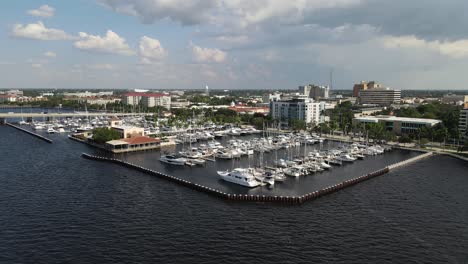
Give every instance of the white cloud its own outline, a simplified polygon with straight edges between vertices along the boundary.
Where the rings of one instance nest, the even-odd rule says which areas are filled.
[[[159,40],[155,39],[145,36],[144,36],[140,39],[138,52],[141,59],[141,63],[144,64],[150,64],[155,61],[158,61],[162,59],[167,56],[167,52],[162,46]]]
[[[91,65],[87,65],[87,68],[91,69],[100,70],[112,70],[116,69],[116,66],[111,64],[93,64]]]
[[[42,64],[37,63],[33,63],[32,65],[31,63],[31,67],[36,68],[42,68]]]
[[[88,51],[99,52],[116,54],[128,56],[134,55],[135,53],[128,45],[125,39],[109,29],[104,37],[97,35],[92,35],[82,32],[79,33],[80,40],[76,41],[74,44],[75,48]]]
[[[41,40],[69,40],[74,38],[63,30],[51,28],[47,28],[40,20],[36,23],[28,24],[27,25],[19,24],[15,24],[13,27],[12,34],[14,37]]]
[[[42,17],[46,18],[54,16],[55,12],[55,10],[54,8],[47,5],[42,5],[37,9],[29,10],[28,13],[29,15],[38,17]]]
[[[408,49],[422,49],[430,51],[437,52],[443,55],[458,59],[468,57],[468,39],[463,39],[455,41],[441,41],[437,40],[431,41],[427,41],[423,39],[420,39],[415,36],[411,35],[412,36],[401,36],[397,37],[393,36],[387,36],[383,38],[383,43],[384,47],[392,49],[397,49],[401,48]]]
[[[43,54],[43,55],[47,57],[53,58],[57,57],[57,54],[51,51],[48,51]]]
[[[200,62],[215,62],[217,63],[224,62],[227,56],[228,55],[224,52],[218,49],[203,48],[192,44],[192,54],[195,61]]]
[[[158,20],[165,19],[167,18],[185,25],[191,25],[200,23],[200,22],[208,20],[210,16],[210,10],[214,7],[218,5],[217,0],[167,0],[96,0],[105,6],[110,8],[119,13],[130,15],[140,18],[145,23],[152,23]]]

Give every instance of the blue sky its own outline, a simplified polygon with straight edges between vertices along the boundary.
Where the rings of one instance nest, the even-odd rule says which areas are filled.
[[[468,77],[464,72],[468,65],[468,20],[460,10],[468,10],[468,4],[461,0],[447,0],[442,3],[436,0],[391,1],[379,0],[191,0],[77,0],[71,1],[47,0],[43,1],[20,0],[4,2],[0,17],[0,69],[2,73],[0,88],[114,88],[199,89],[207,85],[215,89],[293,89],[305,83],[328,84],[330,70],[334,72],[334,89],[351,89],[353,84],[361,80],[377,80],[388,86],[403,89],[465,89]]]

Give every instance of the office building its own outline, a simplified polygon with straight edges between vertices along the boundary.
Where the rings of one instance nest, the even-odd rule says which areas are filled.
[[[359,104],[385,105],[398,104],[401,102],[401,90],[399,90],[388,88],[375,88],[373,89],[361,90],[359,93]]]
[[[391,131],[399,135],[404,134],[408,134],[417,133],[421,127],[433,127],[442,122],[441,120],[432,119],[416,118],[412,118],[389,116],[361,116],[353,119],[353,124],[357,126],[361,124],[382,123],[384,124],[387,131]]]
[[[270,114],[273,119],[278,121],[284,126],[288,126],[292,120],[301,120],[307,123],[320,123],[320,103],[315,103],[312,99],[308,98],[295,98],[290,100],[270,101]]]

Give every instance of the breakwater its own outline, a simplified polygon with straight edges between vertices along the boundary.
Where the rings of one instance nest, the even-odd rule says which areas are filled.
[[[338,191],[362,182],[387,173],[392,170],[423,159],[432,155],[432,153],[426,153],[391,165],[386,167],[358,177],[340,182],[336,184],[299,196],[278,196],[258,195],[240,194],[228,193],[182,179],[177,177],[153,170],[118,159],[95,156],[89,154],[83,153],[82,157],[87,159],[114,163],[129,168],[134,169],[147,174],[157,176],[195,190],[227,200],[236,201],[250,201],[257,202],[278,203],[294,205],[299,205],[305,202],[314,200],[318,198]]]
[[[31,131],[25,129],[18,126],[16,126],[10,123],[4,123],[7,125],[16,129],[24,132],[35,137],[40,139],[49,143],[53,143],[54,142],[50,139],[38,134]]]

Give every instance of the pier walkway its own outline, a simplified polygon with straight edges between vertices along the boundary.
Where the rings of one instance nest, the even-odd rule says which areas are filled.
[[[38,134],[33,132],[20,127],[9,123],[4,123],[7,125],[11,127],[26,133],[42,140],[47,142],[48,143],[52,143],[54,142],[50,139]]]

